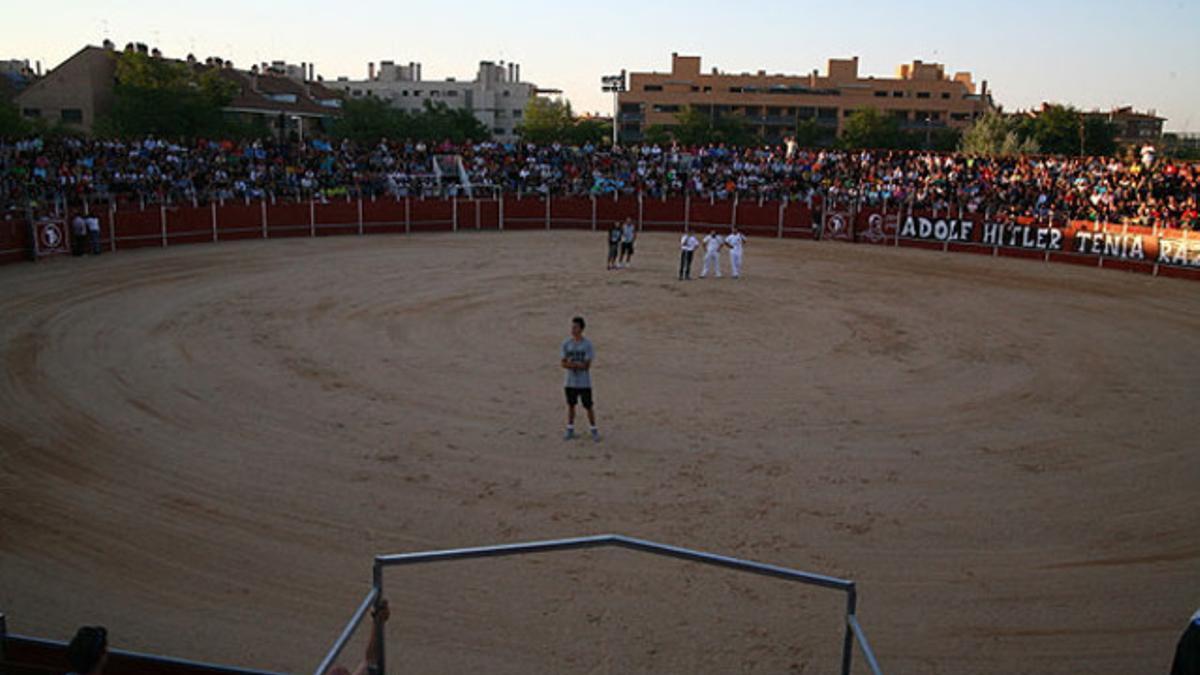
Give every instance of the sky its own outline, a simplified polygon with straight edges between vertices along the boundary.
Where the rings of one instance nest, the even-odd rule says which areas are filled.
[[[220,56],[243,68],[262,61],[313,62],[327,81],[342,76],[365,80],[368,61],[422,62],[424,79],[472,79],[481,60],[519,62],[523,79],[542,87],[561,89],[577,111],[612,112],[612,98],[600,91],[600,76],[621,71],[669,71],[672,52],[703,57],[702,70],[799,74],[825,69],[828,58],[860,57],[860,76],[894,77],[897,65],[917,59],[945,63],[947,74],[964,70],[987,82],[995,100],[1009,111],[1036,107],[1043,101],[1067,103],[1086,109],[1131,105],[1167,117],[1166,131],[1200,132],[1200,0],[1058,2],[1051,0],[888,2],[849,0],[821,2],[750,0],[739,2],[610,0],[595,4],[540,0],[504,3],[458,0],[454,2],[349,2],[210,0],[194,3],[61,1],[49,5],[10,2],[0,23],[0,59],[40,60],[44,69],[58,64],[86,44],[143,42],[171,56]]]

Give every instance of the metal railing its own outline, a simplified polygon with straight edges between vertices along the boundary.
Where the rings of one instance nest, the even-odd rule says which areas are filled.
[[[857,618],[857,593],[854,581],[658,543],[619,535],[611,534],[522,543],[377,556],[374,561],[372,587],[316,670],[313,675],[325,675],[342,652],[370,609],[383,601],[383,571],[388,567],[551,552],[615,546],[621,548],[668,557],[840,591],[846,594],[846,609],[841,671],[842,675],[850,675],[855,642],[859,647],[873,675],[883,675],[877,659]],[[377,647],[377,660],[369,665],[370,672],[379,675],[386,673],[386,648],[382,622],[375,622],[372,639]]]

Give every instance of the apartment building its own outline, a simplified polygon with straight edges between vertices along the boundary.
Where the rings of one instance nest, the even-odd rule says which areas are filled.
[[[844,121],[857,110],[873,107],[897,118],[902,129],[913,131],[943,128],[964,128],[993,106],[985,81],[978,88],[969,72],[958,72],[949,78],[942,64],[917,61],[899,66],[894,77],[860,76],[858,57],[829,60],[824,75],[815,70],[805,75],[768,74],[764,69],[754,73],[726,73],[715,68],[703,74],[700,57],[672,54],[671,72],[631,72],[626,91],[618,95],[620,134],[621,142],[638,142],[650,125],[672,125],[677,114],[688,106],[713,116],[741,117],[764,141],[777,142],[790,133],[801,120],[813,120],[829,141],[841,131]]]
[[[454,78],[439,80],[423,80],[422,75],[422,64],[413,62],[399,66],[392,61],[382,61],[377,70],[374,63],[368,64],[368,78],[364,80],[351,80],[345,76],[330,84],[349,98],[375,97],[397,108],[410,111],[419,111],[426,102],[443,103],[451,108],[471,110],[479,121],[490,130],[497,141],[507,142],[515,140],[527,102],[540,91],[533,83],[520,81],[520,64],[488,61],[481,61],[474,79],[461,81]]]

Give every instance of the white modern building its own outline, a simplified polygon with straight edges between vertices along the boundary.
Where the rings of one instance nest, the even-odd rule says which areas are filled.
[[[443,103],[452,108],[464,108],[472,110],[479,121],[492,131],[495,140],[503,142],[517,140],[516,131],[528,101],[540,91],[534,84],[520,81],[520,65],[512,63],[481,61],[474,81],[459,81],[452,78],[444,80],[423,80],[421,76],[421,64],[411,62],[406,65],[397,65],[391,61],[382,61],[377,71],[374,63],[368,64],[368,80],[351,80],[343,76],[326,85],[345,92],[347,98],[375,97],[401,109],[413,111],[420,110],[426,101]]]

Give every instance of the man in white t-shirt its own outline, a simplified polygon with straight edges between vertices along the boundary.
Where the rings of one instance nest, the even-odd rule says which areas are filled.
[[[700,241],[687,229],[681,237],[681,252],[679,276],[680,280],[690,280],[690,272],[695,250],[700,247]]]
[[[731,234],[725,237],[725,244],[730,247],[731,276],[734,278],[739,278],[741,273],[743,249],[746,240],[743,234],[739,232],[736,226],[732,226],[731,230]]]
[[[86,220],[88,235],[88,240],[91,254],[96,255],[101,254],[100,225],[99,219],[95,215],[91,215],[84,220]]]
[[[626,267],[631,266],[631,261],[634,250],[634,244],[636,237],[636,226],[631,218],[626,218],[621,227],[622,234],[620,245],[620,256],[619,263]]]
[[[705,253],[700,278],[705,278],[708,274],[711,268],[714,272],[717,278],[721,278],[720,257],[720,250],[725,244],[725,239],[714,230],[704,237],[703,242],[705,249]]]

